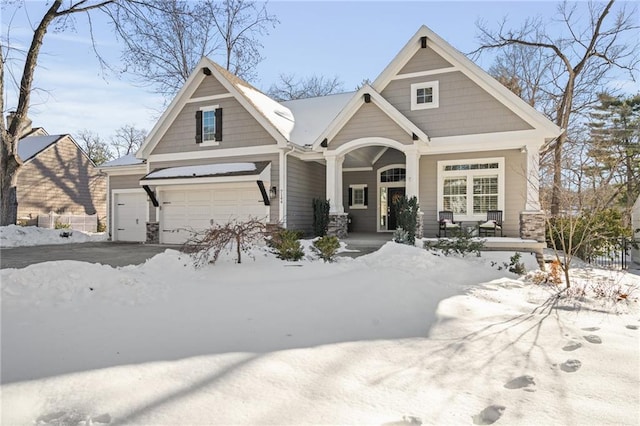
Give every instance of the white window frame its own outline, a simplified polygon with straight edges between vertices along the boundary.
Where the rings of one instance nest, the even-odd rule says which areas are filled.
[[[418,110],[438,108],[439,106],[439,81],[432,81],[428,82],[417,83],[411,84],[411,110]],[[417,89],[427,89],[432,88],[432,102],[426,103],[417,103]]]
[[[352,192],[352,203],[349,207],[349,209],[366,209],[369,207],[368,206],[364,204],[364,192],[365,188],[369,188],[367,184],[351,184],[350,183],[349,188]],[[358,190],[362,190],[363,194],[362,203],[356,204],[355,201],[355,191]]]
[[[476,214],[473,213],[473,178],[481,176],[498,176],[498,210],[503,210],[503,221],[505,217],[505,161],[504,157],[497,157],[495,158],[480,158],[439,161],[437,163],[438,182],[437,191],[437,212],[444,210],[444,179],[454,177],[466,177],[467,181],[467,214],[454,213],[454,219],[457,221],[481,221],[486,220],[486,213]],[[445,167],[449,165],[477,164],[478,163],[498,163],[498,168],[488,169],[461,170],[445,171]]]
[[[215,122],[215,112],[219,107],[219,105],[214,105],[210,106],[203,106],[198,109],[203,112],[202,123],[202,143],[198,144],[201,146],[219,146],[220,142],[214,139],[210,140],[204,140],[205,135],[204,128],[204,113],[207,112],[213,111],[214,115],[214,124]]]

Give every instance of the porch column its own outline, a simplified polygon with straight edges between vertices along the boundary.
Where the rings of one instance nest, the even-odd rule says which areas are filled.
[[[326,196],[330,203],[330,213],[343,213],[344,209],[342,199],[342,164],[344,160],[344,157],[338,156],[333,152],[325,152],[326,166]]]
[[[525,207],[525,211],[533,211],[537,212],[541,210],[539,196],[539,153],[537,145],[531,144],[525,146],[527,161],[527,165],[526,174],[527,186]]]
[[[405,149],[406,163],[406,197],[410,198],[414,196],[418,198],[419,196],[419,161],[420,155],[416,146],[412,146],[412,147]]]

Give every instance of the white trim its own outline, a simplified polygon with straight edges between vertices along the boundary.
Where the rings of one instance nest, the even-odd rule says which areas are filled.
[[[105,168],[99,168],[100,171],[110,176],[133,175],[138,174],[142,174],[144,175],[147,169],[146,164],[142,163],[140,164],[125,166],[113,166]]]
[[[149,162],[156,162],[175,161],[201,159],[208,159],[229,157],[250,155],[273,154],[278,154],[282,149],[276,145],[262,145],[260,146],[252,147],[230,148],[213,150],[195,151],[183,152],[179,153],[159,154],[150,155],[148,161]]]
[[[380,167],[382,168],[377,169],[376,176],[376,195],[375,193],[376,201],[376,232],[393,232],[393,230],[386,229],[382,229],[380,222],[381,215],[380,196],[380,192],[381,188],[401,188],[401,187],[405,188],[405,194],[406,192],[406,182],[381,182],[381,174],[385,171],[395,168],[401,168],[406,170],[406,164],[398,163]],[[388,229],[388,220],[385,225]]]
[[[185,104],[201,102],[207,102],[209,101],[222,99],[229,98],[233,98],[233,94],[229,93],[214,95],[213,95],[195,98],[191,98],[185,101]]]
[[[481,221],[486,219],[486,214],[473,214],[473,191],[468,189],[473,186],[473,181],[469,177],[492,175],[498,175],[498,210],[503,210],[503,220],[505,220],[505,201],[506,197],[505,190],[505,157],[494,157],[492,158],[468,158],[452,160],[443,160],[437,162],[436,179],[437,177],[437,199],[436,220],[439,211],[443,211],[443,193],[444,179],[450,177],[463,176],[467,178],[467,213],[464,215],[455,213],[455,221]],[[448,165],[467,164],[473,164],[475,163],[498,163],[498,169],[484,169],[453,171],[444,171],[443,168]]]
[[[419,110],[430,109],[434,109],[439,107],[439,81],[431,81],[427,82],[414,83],[410,85],[410,103],[412,111]],[[432,102],[418,103],[417,100],[417,96],[416,92],[420,89],[428,89],[432,89]]]
[[[457,66],[450,67],[432,70],[416,72],[403,74],[398,74],[391,78],[392,82],[394,80],[408,79],[413,78],[423,77],[442,74],[460,71],[460,70]]]
[[[374,170],[373,169],[372,165],[367,167],[357,167],[343,168],[343,172],[355,172],[370,171]]]
[[[512,149],[521,149],[523,145],[527,145],[538,151],[544,145],[544,137],[538,130],[522,130],[516,131],[466,135],[445,137],[433,137],[428,147],[421,146],[420,149],[421,154],[437,154],[471,152]]]
[[[372,162],[372,164],[374,164],[388,151],[389,147],[384,146],[380,151],[373,159]]]
[[[152,179],[140,180],[139,184],[141,185],[158,186],[162,186],[193,185],[223,183],[246,182],[261,180],[267,182],[271,182],[271,166],[270,164],[259,174],[232,176],[219,176],[186,178]]]
[[[414,145],[406,145],[389,138],[377,137],[366,137],[353,140],[344,144],[332,151],[326,151],[325,156],[329,155],[329,153],[334,153],[331,155],[345,155],[350,152],[361,147],[376,145],[393,148],[404,153],[407,148],[412,148]]]
[[[209,112],[214,111],[214,122],[216,121],[215,116],[215,112],[219,107],[219,105],[208,105],[206,106],[201,106],[198,110],[203,112],[202,121],[202,139],[201,143],[197,144],[199,147],[218,146],[220,145],[220,141],[215,140],[215,131],[213,140],[209,139],[205,140],[204,137],[204,112]]]
[[[138,193],[145,194],[145,199],[147,206],[145,210],[145,220],[149,223],[149,202],[148,197],[145,190],[141,188],[134,188],[130,189],[113,189],[110,195],[111,195],[110,203],[111,209],[110,213],[111,221],[107,222],[112,222],[113,230],[111,237],[112,241],[119,241],[116,237],[117,230],[115,227],[115,199],[117,194]],[[146,222],[145,226],[146,228]]]
[[[351,184],[350,183],[349,188],[352,192],[352,204],[348,206],[348,209],[353,210],[363,210],[368,208],[368,205],[364,204],[364,190],[368,188],[368,184]],[[362,190],[363,192],[363,202],[360,204],[355,204],[355,191],[358,190]]]

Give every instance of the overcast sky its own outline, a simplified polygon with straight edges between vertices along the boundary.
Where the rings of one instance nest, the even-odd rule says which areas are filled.
[[[262,41],[264,61],[256,68],[260,79],[251,83],[266,91],[281,73],[292,73],[302,77],[311,75],[338,76],[344,83],[345,91],[353,90],[364,78],[375,79],[421,25],[425,24],[462,52],[468,53],[477,47],[475,22],[482,19],[495,28],[505,15],[515,28],[528,17],[540,15],[549,18],[554,14],[557,3],[548,1],[528,2],[486,2],[480,1],[452,2],[334,2],[275,1],[268,4],[268,11],[281,21]],[[46,35],[36,75],[36,87],[40,89],[35,95],[30,113],[34,125],[43,127],[51,134],[74,133],[86,128],[107,139],[122,125],[131,124],[150,131],[162,111],[163,99],[145,87],[136,86],[133,78],[103,72],[95,56],[83,20],[78,19],[76,32],[50,33]],[[31,28],[39,22],[46,4],[39,2],[29,2],[20,10],[4,5],[2,12],[2,44],[5,46],[8,29],[10,46],[28,46],[33,33]],[[97,22],[96,37],[100,54],[116,65],[120,55],[120,45],[108,26]],[[618,83],[626,93],[636,93],[640,88],[637,83],[631,83],[628,76]],[[8,111],[17,104],[15,90],[9,90],[5,106]],[[475,61],[486,70],[492,64],[489,56]],[[6,87],[13,88],[8,80]]]

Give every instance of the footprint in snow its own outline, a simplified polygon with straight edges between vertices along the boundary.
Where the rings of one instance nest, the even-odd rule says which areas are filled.
[[[598,327],[585,327],[587,328],[582,328],[583,331],[591,331],[589,332],[597,331],[601,328]]]
[[[634,330],[638,330],[640,327],[637,325],[626,325],[626,328],[629,329]]]
[[[591,343],[596,344],[600,344],[602,343],[602,339],[599,336],[595,335],[587,335],[582,337],[586,340]]]
[[[499,405],[493,405],[488,406],[484,409],[478,414],[472,417],[474,424],[479,425],[489,425],[495,423],[502,415],[506,408],[505,406]]]
[[[107,413],[91,417],[84,414],[76,410],[72,410],[68,412],[64,411],[58,411],[42,415],[37,418],[35,422],[36,425],[69,425],[92,424],[98,423],[99,424],[106,424],[111,423],[112,417]]]
[[[388,422],[383,424],[382,426],[418,426],[422,425],[422,421],[419,417],[411,416],[403,416],[402,420],[393,422]]]
[[[504,384],[504,387],[508,389],[522,389],[529,392],[535,392],[535,382],[534,377],[528,375],[524,375],[513,379],[508,382]]]
[[[569,359],[560,365],[561,370],[567,372],[571,373],[572,372],[576,372],[581,367],[581,363],[579,360],[575,359]]]
[[[578,349],[582,347],[583,346],[582,343],[578,342],[570,341],[572,342],[568,342],[562,349],[564,351],[573,351]]]

